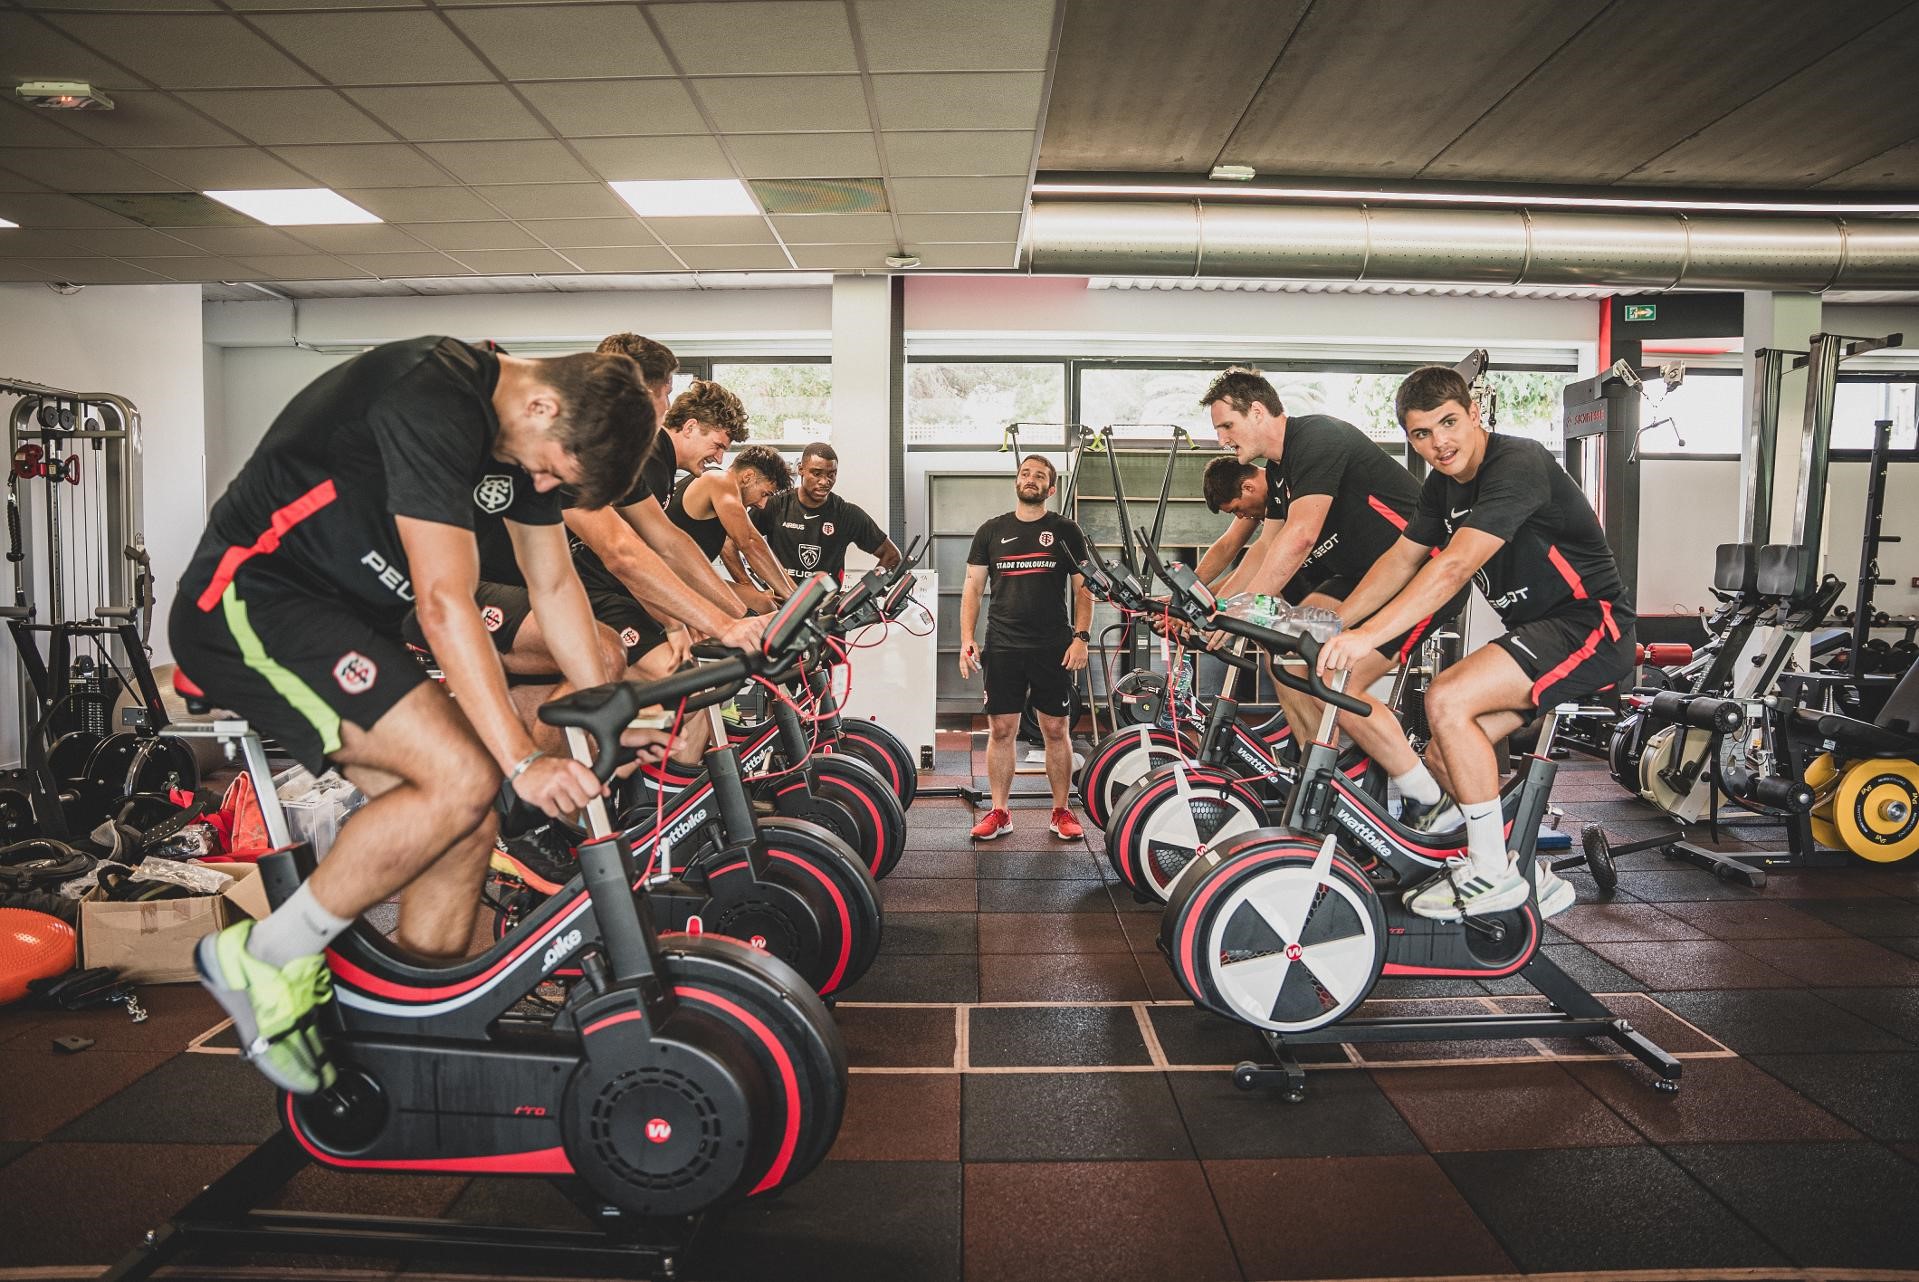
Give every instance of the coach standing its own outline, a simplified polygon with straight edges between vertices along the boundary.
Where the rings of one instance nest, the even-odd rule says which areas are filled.
[[[1016,479],[1017,508],[983,523],[973,538],[962,602],[960,676],[969,679],[975,667],[984,667],[989,734],[987,765],[993,807],[972,831],[974,840],[993,840],[1010,830],[1009,800],[1019,722],[1029,701],[1043,736],[1047,774],[1052,796],[1051,833],[1063,839],[1081,838],[1084,831],[1067,806],[1072,764],[1069,718],[1074,675],[1086,666],[1092,603],[1077,568],[1086,556],[1084,536],[1076,524],[1044,506],[1054,490],[1058,472],[1044,456],[1032,455],[1021,460]],[[981,600],[989,579],[993,597],[984,656],[975,643]],[[1073,588],[1074,615],[1069,627],[1065,606],[1065,590]]]

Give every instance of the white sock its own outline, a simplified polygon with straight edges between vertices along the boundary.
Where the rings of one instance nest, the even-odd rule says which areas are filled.
[[[1429,806],[1441,800],[1444,793],[1423,761],[1416,761],[1414,768],[1405,774],[1391,777],[1402,796],[1422,805]]]
[[[257,923],[248,938],[247,952],[258,960],[278,968],[299,957],[317,954],[352,924],[353,919],[337,917],[320,905],[312,894],[310,884],[303,883],[293,895],[264,921]]]
[[[1504,828],[1500,804],[1497,800],[1461,805],[1466,821],[1468,849],[1474,874],[1492,880],[1503,878],[1509,862],[1505,847]]]

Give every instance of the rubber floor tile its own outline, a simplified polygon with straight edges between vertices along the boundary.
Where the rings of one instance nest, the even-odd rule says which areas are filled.
[[[1301,1104],[1286,1104],[1276,1090],[1240,1090],[1227,1072],[1181,1072],[1167,1075],[1195,1151],[1202,1160],[1373,1155],[1421,1152],[1421,1144],[1366,1070],[1344,1069],[1308,1073],[1307,1099]]]
[[[1919,937],[1876,937],[1873,942],[1905,956],[1919,958]]]
[[[961,1169],[957,1163],[862,1162],[829,1161],[773,1199],[755,1199],[733,1209],[697,1241],[682,1272],[692,1282],[750,1282],[771,1277],[783,1282],[921,1282],[959,1282],[961,1275]]]
[[[1793,904],[1794,909],[1849,933],[1864,936],[1919,936],[1919,904],[1903,899],[1869,899],[1865,900],[1801,900]]]
[[[1512,1271],[1512,1262],[1433,1158],[1423,1154],[1307,1158],[1205,1162],[1206,1175],[1246,1276],[1264,1279],[1506,1274]],[[1342,1214],[1275,1214],[1276,1208],[1299,1205],[1299,1192],[1310,1189],[1313,1202],[1324,1207],[1391,1207],[1390,1213],[1358,1218]]]
[[[990,849],[1012,853],[1024,853],[1036,858],[1054,854],[1084,854],[1087,848],[1081,839],[1066,840],[1054,836],[1048,828],[1050,813],[1046,808],[1024,809],[1016,806],[1011,812],[1013,828],[1003,836],[986,843],[976,843],[976,849]],[[1083,826],[1086,820],[1076,812]]]
[[[1132,954],[1069,953],[1024,955],[983,955],[978,959],[979,1000],[990,1002],[1021,1001],[1138,1001],[1151,996],[1138,959]]]
[[[445,1213],[447,1218],[464,1223],[574,1229],[586,1227],[589,1223],[584,1212],[553,1182],[531,1177],[475,1178],[458,1194]]]
[[[835,1006],[833,1013],[846,1047],[850,1067],[949,1067],[954,1065],[958,1033],[954,1008],[947,1006],[864,1006],[852,1001]]]
[[[1138,953],[1159,956],[1158,943],[1161,926],[1161,918],[1148,914],[1126,913],[1118,915],[1118,921],[1131,949]]]
[[[892,879],[929,878],[973,878],[976,874],[975,854],[970,848],[941,849],[923,844],[923,836],[915,834],[920,840],[909,837],[908,847],[896,866],[887,876]]]
[[[1919,1169],[1877,1144],[1710,1145],[1673,1147],[1668,1155],[1696,1177],[1796,1262],[1813,1267],[1909,1269],[1919,1265],[1919,1233],[1914,1232],[1913,1209],[1919,1206]]]
[[[4,1167],[8,1163],[31,1149],[33,1145],[26,1142],[0,1142],[0,1167]]]
[[[1650,871],[1620,870],[1618,887],[1638,899],[1657,904],[1687,901],[1734,901],[1758,898],[1762,892],[1742,884],[1721,879],[1702,869],[1680,868],[1669,865]]]
[[[1910,1048],[1900,1039],[1825,999],[1823,994],[1800,989],[1775,990],[1675,992],[1656,994],[1658,1002],[1740,1054],[1846,1051],[1898,1051]]]
[[[0,1140],[38,1141],[93,1109],[167,1062],[172,1055],[119,1053],[90,1050],[71,1055],[53,1051],[50,1044],[36,1041],[23,1050],[20,1041],[0,1051],[0,1081],[8,1084],[9,1104],[0,1110]]]
[[[1058,913],[1063,912],[1109,914],[1114,910],[1103,883],[1082,879],[1051,880],[1033,879],[983,879],[978,882],[977,908],[981,913]]]
[[[879,883],[881,907],[886,915],[919,911],[936,912],[973,912],[978,910],[976,883],[972,878],[889,878]]]
[[[961,1080],[959,1074],[855,1073],[850,1076],[846,1113],[830,1157],[834,1160],[958,1162],[960,1155],[960,1110]]]
[[[1194,1155],[1164,1073],[1053,1072],[1029,1074],[972,1074],[965,1076],[962,1105],[963,1155],[967,1162],[1047,1162],[1191,1159]]]
[[[990,849],[990,843],[975,843],[970,834],[970,829],[977,819],[964,825],[924,826],[918,824],[917,808],[908,817],[906,847],[900,866],[903,870],[917,855],[948,854],[974,854],[977,849]],[[972,875],[970,869],[965,875]]]
[[[882,952],[864,976],[846,991],[845,996],[850,1001],[944,1003],[976,1001],[980,999],[979,966],[977,957],[972,954],[927,955],[889,954],[882,947]]]
[[[979,821],[979,813],[960,803],[918,798],[908,814],[908,849],[915,848],[921,835],[928,832],[952,829],[967,830]]]
[[[279,1129],[274,1088],[259,1072],[239,1056],[180,1054],[55,1133],[56,1140],[143,1143],[259,1143]]]
[[[1781,1254],[1658,1150],[1642,1147],[1444,1154],[1436,1160],[1523,1273],[1588,1273],[1609,1270],[1663,1270],[1761,1267],[1786,1263]]]
[[[47,1144],[40,1144],[0,1170],[5,1195],[0,1197],[0,1267],[17,1268],[38,1265],[108,1265],[138,1245],[145,1236],[251,1151],[249,1146],[162,1144]]]
[[[1684,902],[1665,905],[1662,910],[1695,926],[1714,938],[1730,941],[1750,939],[1812,939],[1844,936],[1845,932],[1796,906],[1785,902],[1756,899],[1736,902]]]
[[[1544,944],[1539,952],[1588,991],[1596,994],[1639,991],[1648,986],[1581,943]],[[1498,979],[1479,980],[1479,986],[1489,993],[1497,995],[1530,995],[1538,992],[1522,973]]]
[[[1649,904],[1639,903],[1595,903],[1577,906],[1553,919],[1552,925],[1565,936],[1582,943],[1640,941],[1697,940],[1707,938],[1703,931]]]
[[[43,1011],[17,1006],[0,1009],[0,1047],[9,1050],[50,1047],[53,1037],[84,1036],[95,1043],[87,1053],[167,1054],[181,1051],[196,1036],[226,1017],[215,1001],[197,984],[142,985],[136,993],[149,1018],[136,1024],[119,1004],[79,1011]]]
[[[1641,1145],[1642,1138],[1561,1066],[1549,1064],[1506,1064],[1396,1070],[1377,1074],[1378,1085],[1430,1152],[1443,1152]]]
[[[1655,1144],[1791,1141],[1843,1141],[1861,1138],[1853,1128],[1749,1062],[1736,1059],[1693,1059],[1685,1062],[1678,1092],[1652,1090],[1648,1075],[1623,1073],[1610,1064],[1569,1064],[1566,1070]]]
[[[1150,916],[1156,920],[1163,915],[1166,906],[1154,897],[1137,895],[1130,887],[1115,878],[1109,878],[1105,884],[1113,909],[1121,913],[1130,913]]]
[[[997,849],[982,845],[975,853],[978,877],[989,880],[1056,880],[1101,881],[1103,877],[1095,856],[1081,846],[1038,852]]]
[[[1752,989],[1786,987],[1792,982],[1784,973],[1765,964],[1751,954],[1718,940],[1647,943],[1598,943],[1591,946],[1592,952],[1622,969],[1653,991]]]
[[[1919,989],[1861,988],[1857,989],[1823,988],[1818,994],[1826,1000],[1864,1018],[1910,1043],[1919,1046]]]
[[[1919,1140],[1919,1053],[1879,1054],[1853,1053],[1849,1054],[1768,1055],[1754,1057],[1753,1062],[1874,1139],[1889,1142]]]
[[[894,912],[883,919],[881,951],[883,956],[942,954],[972,954],[978,951],[978,932],[975,914],[968,912]]]
[[[981,913],[978,917],[978,947],[981,955],[1049,953],[1111,953],[1128,954],[1132,952],[1116,915],[1088,913]]]
[[[1769,872],[1765,893],[1775,898],[1828,900],[1847,899],[1875,899],[1885,894],[1893,886],[1883,875],[1872,870],[1855,870],[1848,868],[1827,868],[1801,871]]]
[[[1102,1282],[1228,1282],[1242,1277],[1202,1170],[1196,1161],[968,1165],[965,1175],[966,1275],[995,1282],[1061,1282],[1066,1279],[1098,1279]]]
[[[1234,1065],[1247,1058],[1263,1061],[1267,1058],[1266,1044],[1257,1031],[1245,1025],[1191,1005],[1155,1005],[1147,1008],[1155,1034],[1168,1063],[1175,1065]]]
[[[1130,1006],[1057,1006],[1053,1007],[981,1007],[970,1010],[969,1061],[972,1067],[1141,1066],[1153,1063],[1134,1008]]]
[[[1844,938],[1785,941],[1741,941],[1733,946],[1808,986],[1865,986],[1910,987],[1919,985],[1919,959],[1906,957],[1864,939]]]

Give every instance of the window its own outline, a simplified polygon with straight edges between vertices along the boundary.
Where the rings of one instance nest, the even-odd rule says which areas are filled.
[[[830,364],[825,362],[793,363],[713,361],[710,377],[739,396],[749,416],[750,439],[757,442],[798,447],[811,441],[832,439],[832,381]]]
[[[1738,456],[1741,452],[1748,409],[1746,401],[1745,382],[1738,371],[1688,370],[1682,383],[1671,388],[1660,378],[1647,379],[1640,409],[1641,419],[1640,455],[1650,457],[1700,455]]]
[[[1177,368],[1085,368],[1080,375],[1080,421],[1096,429],[1110,425],[1119,428],[1115,436],[1166,437],[1166,424],[1184,427],[1204,445],[1215,444],[1208,412],[1199,405],[1199,398],[1218,371],[1210,366]]]
[[[1895,379],[1841,378],[1836,387],[1830,448],[1835,451],[1868,451],[1872,448],[1875,422],[1882,419],[1893,420],[1890,445],[1893,450],[1911,451],[1919,447],[1919,433],[1915,429],[1915,392],[1919,384],[1911,380],[1919,376],[1905,375]]]
[[[906,436],[909,445],[999,445],[1006,427],[1015,422],[1064,424],[1066,416],[1065,367],[1062,363],[976,362],[912,362],[907,369]],[[1036,443],[1043,435],[1048,443],[1064,437],[1063,429],[1027,433]]]

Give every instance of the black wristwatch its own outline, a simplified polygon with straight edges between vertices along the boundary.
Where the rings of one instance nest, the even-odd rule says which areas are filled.
[[[1072,639],[1083,642],[1090,642],[1090,633],[1084,630],[1075,630],[1072,634]]]

